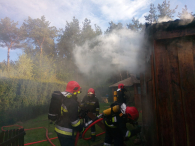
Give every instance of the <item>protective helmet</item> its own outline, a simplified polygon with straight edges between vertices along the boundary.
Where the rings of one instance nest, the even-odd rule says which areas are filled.
[[[94,94],[95,96],[95,90],[92,88],[91,87],[88,91],[88,94]]]
[[[126,109],[125,113],[129,119],[131,119],[135,121],[137,121],[137,120],[139,117],[139,113],[136,107],[131,107],[127,106]]]
[[[124,84],[120,83],[119,85],[118,83],[118,87],[117,91],[121,91],[119,90],[124,89]]]
[[[68,82],[68,83],[66,87],[66,90],[64,91],[74,94],[81,93],[81,88],[79,84],[75,81],[72,81]]]

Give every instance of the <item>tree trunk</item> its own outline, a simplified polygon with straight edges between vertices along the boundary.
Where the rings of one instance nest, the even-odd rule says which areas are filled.
[[[9,62],[10,58],[9,53],[10,55],[10,49],[12,48],[8,48],[7,59],[7,68],[9,71]]]
[[[42,45],[40,48],[41,52],[40,54],[42,57]]]

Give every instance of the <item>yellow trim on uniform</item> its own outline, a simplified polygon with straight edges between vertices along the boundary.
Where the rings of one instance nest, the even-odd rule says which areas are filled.
[[[109,127],[112,128],[116,128],[116,126],[112,125],[108,125],[106,121],[105,120],[105,124]]]
[[[116,117],[112,117],[112,122],[116,122],[117,121]]]
[[[55,127],[55,131],[58,133],[65,135],[69,135],[72,136],[72,132],[63,131]],[[74,135],[76,135],[76,132],[74,132]]]
[[[70,94],[65,97],[70,98],[73,96]]]
[[[76,124],[72,124],[73,127],[78,127],[76,126],[80,125],[80,119]]]
[[[67,112],[69,111],[61,106],[61,115],[63,115],[63,112]]]
[[[130,137],[131,133],[130,130],[127,130],[125,137]]]
[[[128,137],[130,137],[131,133],[129,130]]]

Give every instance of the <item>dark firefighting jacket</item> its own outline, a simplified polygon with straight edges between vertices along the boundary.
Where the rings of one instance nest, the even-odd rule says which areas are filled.
[[[126,105],[126,100],[125,93],[123,93],[127,90],[120,90],[122,91],[117,91],[117,102],[120,103],[125,103]]]
[[[60,118],[56,121],[55,131],[60,134],[64,135],[68,135],[71,136],[76,135],[77,130],[78,131],[80,132],[82,131],[84,126],[80,123],[78,109],[79,103],[74,98],[70,97],[71,98],[64,97],[63,102],[62,100],[61,110],[61,114]],[[62,93],[64,96],[66,93],[65,94]]]
[[[124,138],[125,137],[129,138],[131,136],[131,132],[126,128],[127,118],[121,113],[116,113],[118,114],[113,114],[110,116],[108,116],[104,117],[104,123],[106,127],[106,130],[110,131],[108,130],[111,129],[115,129],[116,131],[117,132],[122,134]]]
[[[89,111],[90,112],[91,112],[97,116],[98,114],[99,116],[99,102],[97,98],[95,96],[91,97],[90,97],[86,95],[83,99],[80,106],[82,108]]]

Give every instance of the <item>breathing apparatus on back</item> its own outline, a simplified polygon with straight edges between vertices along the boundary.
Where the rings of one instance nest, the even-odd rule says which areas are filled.
[[[98,119],[102,117],[112,116],[110,115],[114,114],[119,114],[119,116],[126,116],[128,120],[132,123],[136,122],[139,117],[139,113],[137,109],[138,108],[126,106],[127,105],[123,103],[120,105],[116,103],[113,103],[111,106],[111,108],[109,108],[103,111],[103,113],[99,115],[94,119],[90,121],[87,123],[85,123],[85,127],[87,127],[92,123]]]

